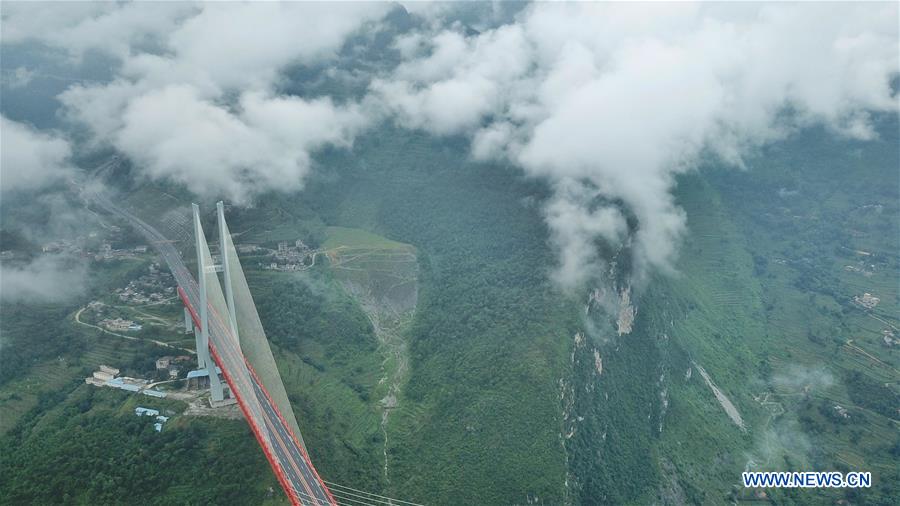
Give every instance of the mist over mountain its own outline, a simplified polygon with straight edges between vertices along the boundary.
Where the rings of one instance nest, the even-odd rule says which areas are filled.
[[[87,197],[98,192],[162,231],[188,260],[194,257],[188,204],[200,202],[204,227],[213,232],[212,203],[222,199],[247,278],[312,459],[328,480],[429,504],[702,504],[730,502],[889,504],[897,496],[898,294],[900,11],[896,3],[710,3],[684,4],[463,2],[213,3],[163,2],[2,3],[0,38],[0,204],[2,317],[0,407],[16,414],[0,426],[0,440],[33,454],[78,423],[108,430],[134,453],[147,443],[161,453],[183,448],[207,458],[221,438],[252,443],[241,420],[205,413],[189,401],[165,404],[182,422],[153,444],[137,425],[114,424],[135,402],[83,384],[88,368],[114,362],[133,376],[167,382],[154,362],[184,345],[179,301],[170,294],[152,243]],[[0,485],[0,503],[75,503],[76,482],[91,482],[84,501],[116,503],[127,486],[106,484],[99,476],[158,476],[175,483],[166,470],[107,459],[75,480],[44,488],[35,482],[42,459],[0,461],[15,472]],[[739,487],[740,470],[875,471],[877,486],[870,491],[761,491]],[[179,504],[207,495],[219,502],[279,503],[278,483],[258,458],[227,486],[182,479],[159,497]],[[396,290],[403,294],[403,308],[389,307]],[[78,450],[59,443],[60,460]],[[41,386],[23,397],[28,381]]]
[[[350,148],[357,133],[388,121],[437,135],[462,135],[471,139],[474,160],[504,159],[557,188],[555,199],[568,205],[545,209],[559,255],[556,280],[569,289],[604,270],[589,245],[598,240],[619,243],[631,239],[637,278],[657,269],[672,271],[686,219],[671,196],[675,175],[694,169],[702,158],[712,156],[739,167],[747,152],[816,124],[824,124],[836,135],[865,139],[875,136],[869,117],[876,111],[896,111],[896,98],[889,82],[897,75],[896,6],[759,5],[734,8],[713,5],[651,9],[612,5],[530,5],[511,17],[471,30],[463,17],[428,9],[410,14],[398,5],[366,3],[327,6],[309,4],[165,6],[118,4],[73,11],[18,5],[5,14],[5,44],[36,42],[59,50],[75,63],[89,51],[101,51],[116,59],[115,76],[109,83],[71,85],[58,97],[73,128],[89,128],[93,145],[110,146],[134,160],[146,178],[178,181],[195,192],[247,204],[262,192],[300,190],[313,164],[313,154],[325,147]],[[395,57],[355,76],[367,90],[362,96],[338,101],[326,95],[308,97],[278,94],[278,85],[287,66],[320,66],[346,58],[376,37]],[[605,206],[603,219],[594,219],[588,202],[597,197],[621,199],[640,223],[633,234],[625,233],[623,214]],[[389,17],[397,11],[414,22],[401,27]],[[52,24],[56,30],[36,29],[30,23]]]

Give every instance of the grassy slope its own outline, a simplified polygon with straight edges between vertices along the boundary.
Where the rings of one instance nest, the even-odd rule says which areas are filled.
[[[557,384],[564,370],[567,346],[577,327],[577,310],[565,305],[547,283],[546,270],[552,261],[539,215],[528,199],[536,190],[502,168],[476,167],[460,161],[465,151],[452,143],[437,143],[415,134],[396,135],[388,129],[358,142],[353,157],[334,160],[339,181],[312,187],[319,209],[330,224],[365,228],[417,247],[421,267],[419,307],[411,331],[411,375],[404,405],[390,420],[391,492],[436,504],[499,504],[524,502],[530,494],[557,503],[564,494],[565,460],[559,434],[562,426]]]
[[[409,245],[394,241],[361,229],[332,226],[326,227],[326,240],[322,247],[329,249],[340,247],[349,248],[389,250],[404,249],[409,248]]]

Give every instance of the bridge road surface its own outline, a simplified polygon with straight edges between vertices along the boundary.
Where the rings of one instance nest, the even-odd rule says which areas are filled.
[[[209,308],[209,343],[213,359],[221,369],[226,380],[282,486],[293,504],[302,505],[337,505],[336,501],[319,476],[299,442],[289,428],[261,382],[244,356],[225,319],[210,304]],[[96,192],[87,194],[91,199],[106,210],[127,220],[152,243],[169,267],[179,287],[179,293],[198,327],[200,323],[196,310],[199,303],[199,286],[185,265],[179,252],[161,233],[129,212],[116,207],[106,196]]]

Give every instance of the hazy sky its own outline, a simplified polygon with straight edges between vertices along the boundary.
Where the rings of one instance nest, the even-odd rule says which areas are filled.
[[[109,82],[71,85],[58,97],[64,107],[59,113],[75,128],[89,132],[92,146],[112,146],[133,160],[147,177],[181,182],[195,191],[246,204],[262,192],[300,190],[317,150],[329,145],[351,149],[355,136],[387,120],[436,135],[467,135],[474,160],[508,160],[530,175],[547,181],[555,191],[543,210],[559,260],[554,276],[562,287],[573,288],[602,270],[594,242],[631,243],[638,276],[671,269],[687,223],[671,194],[676,174],[695,168],[701,156],[712,156],[737,167],[748,152],[806,126],[823,125],[837,136],[872,139],[871,112],[898,110],[890,82],[898,73],[898,4],[533,4],[511,14],[509,4],[409,4],[413,29],[396,30],[386,18],[397,5],[376,3],[204,4],[159,3],[23,4],[3,2],[2,44],[38,42],[63,52],[75,64],[89,51],[106,52],[116,63],[115,78]],[[363,76],[366,93],[350,100],[279,95],[287,66],[324,68],[341,57],[350,36],[373,40],[375,34],[390,34],[399,65],[383,65]],[[65,173],[71,148],[64,133],[39,131],[3,118],[3,191],[38,189]],[[617,199],[638,219],[639,229],[630,236],[621,208],[597,203]],[[25,80],[32,70],[25,66],[11,74]]]

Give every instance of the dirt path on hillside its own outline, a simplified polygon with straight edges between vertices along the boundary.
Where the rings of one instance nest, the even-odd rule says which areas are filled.
[[[418,291],[417,284],[418,269],[415,255],[410,253],[400,254],[395,253],[385,254],[368,250],[359,252],[347,248],[341,255],[334,251],[331,266],[345,291],[357,301],[372,325],[383,358],[381,366],[382,374],[378,384],[386,386],[386,393],[378,402],[381,413],[381,429],[383,437],[383,473],[386,480],[390,482],[389,463],[389,436],[388,425],[391,413],[399,408],[402,400],[402,390],[409,373],[409,354],[406,333],[415,311]],[[384,256],[392,259],[385,263]]]
[[[755,461],[752,454],[745,463],[744,472],[751,471],[757,469],[767,469],[772,459],[772,435],[769,431],[770,426],[775,419],[785,413],[785,409],[782,403],[776,400],[771,400],[773,394],[770,392],[764,392],[754,398],[768,413],[767,419],[761,431],[764,442],[764,453],[766,460],[761,465]]]
[[[79,324],[85,326],[99,330],[104,333],[128,340],[138,342],[148,342],[163,347],[187,352],[191,354],[196,354],[196,351],[192,349],[175,346],[165,342],[157,340],[125,335],[110,331],[102,327],[84,322],[80,319],[82,312],[88,308],[86,307],[82,307],[74,314],[74,321]]]
[[[406,323],[411,319],[411,313],[403,314],[384,304],[380,304],[375,296],[369,290],[362,290],[360,286],[349,282],[343,282],[344,287],[357,301],[372,325],[375,335],[379,342],[379,348],[384,357],[382,361],[382,376],[379,380],[379,385],[387,384],[387,394],[378,402],[382,411],[381,428],[384,440],[382,451],[384,460],[383,465],[384,478],[389,481],[389,461],[388,457],[389,437],[387,426],[391,412],[400,407],[400,394],[409,369],[408,345],[404,333]]]
[[[385,478],[389,480],[388,457],[389,438],[387,427],[390,414],[401,405],[399,399],[403,382],[407,375],[409,367],[408,346],[402,332],[404,325],[400,323],[392,325],[385,325],[382,321],[382,316],[377,306],[360,302],[373,327],[375,334],[379,341],[384,357],[382,364],[382,371],[383,375],[378,384],[388,384],[387,394],[379,402],[382,411],[381,422],[381,428],[384,440],[382,451],[384,460],[383,471]],[[400,320],[400,315],[396,315],[395,321]]]

